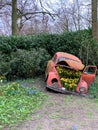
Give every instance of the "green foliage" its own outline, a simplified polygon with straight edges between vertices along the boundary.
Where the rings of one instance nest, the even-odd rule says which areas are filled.
[[[33,77],[39,75],[43,74],[45,70],[47,62],[47,61],[50,57],[46,50],[44,49],[38,48],[40,49],[35,50],[37,49],[33,49],[29,51],[27,50],[19,49],[15,52],[13,52],[11,53],[9,62],[4,62],[1,64],[1,68],[0,68],[2,73],[1,74],[6,76],[8,79],[23,78]],[[7,71],[4,71],[5,70]]]
[[[90,94],[94,97],[98,99],[98,77],[97,75],[96,79],[92,84],[89,89],[89,94]]]
[[[4,53],[9,54],[12,52],[17,50],[18,49],[23,49],[30,50],[30,49],[32,46],[32,37],[28,36],[21,36],[23,37],[19,36],[14,36],[4,37],[0,36],[0,51]]]
[[[27,78],[33,76],[39,75],[44,73],[46,64],[49,59],[54,55],[54,53],[59,51],[66,52],[73,54],[80,58],[85,65],[91,64],[96,65],[98,64],[98,44],[92,37],[91,33],[91,29],[87,29],[89,30],[82,30],[75,32],[66,32],[62,34],[38,34],[30,36],[14,36],[4,37],[0,37],[0,75],[3,75],[9,77],[11,80],[12,76],[13,78],[20,77]]]
[[[97,55],[98,44],[95,40],[95,38],[94,40],[91,34],[91,31],[89,30],[81,30],[83,31],[78,31],[77,34],[80,39],[80,41],[81,45],[80,45],[79,49],[78,53],[79,52],[77,56],[81,59],[84,64],[86,65],[90,64],[97,65],[98,61],[97,59],[98,53]]]
[[[59,34],[38,34],[33,36],[32,35],[33,44],[32,42],[32,47],[35,48],[42,48],[46,49],[48,53],[52,56],[53,56],[53,55],[57,50],[58,49],[59,49],[60,39],[61,41],[61,39]],[[58,50],[59,51],[61,50]]]
[[[23,82],[21,81],[17,81],[19,82],[15,82],[3,84],[0,87],[0,128],[6,127],[7,126],[12,125],[14,124],[30,118],[30,114],[32,114],[32,113],[36,111],[34,110],[40,109],[42,105],[46,98],[46,95],[44,94],[40,91],[33,87],[31,87],[25,86]]]
[[[3,83],[7,81],[6,77],[4,76],[0,76],[0,83]]]
[[[10,74],[11,69],[10,68],[9,62],[8,62],[10,58],[8,55],[4,54],[3,55],[0,51],[0,76],[6,76],[9,72]]]
[[[82,60],[85,65],[92,64],[97,64],[98,62],[97,58],[98,56],[97,49],[98,51],[98,44],[93,38],[91,34],[91,29],[87,29],[89,30],[82,30],[75,32],[66,32],[62,34],[41,34],[32,36],[33,44],[32,42],[32,47],[37,48],[41,47],[42,48],[46,49],[48,53],[52,56],[53,56],[55,52],[60,51],[67,52],[73,54],[77,56]]]

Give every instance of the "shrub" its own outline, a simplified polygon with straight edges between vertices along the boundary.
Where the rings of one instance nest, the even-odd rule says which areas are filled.
[[[38,34],[30,36],[14,36],[4,37],[0,37],[0,62],[1,60],[0,67],[0,75],[2,75],[2,74],[8,77],[12,76],[10,75],[17,77],[30,77],[31,75],[35,76],[33,75],[43,74],[44,70],[45,72],[45,68],[47,61],[48,59],[49,61],[49,56],[53,56],[55,52],[61,51],[70,53],[75,55],[81,59],[85,65],[91,64],[96,65],[98,64],[98,59],[97,61],[98,53],[98,43],[93,39],[91,34],[91,30],[90,29],[88,30],[82,30],[75,32],[66,32],[62,34]]]
[[[4,54],[3,55],[0,51],[0,76],[6,76],[11,70],[10,71],[10,66],[9,62],[8,62],[10,58],[9,57],[8,55]]]
[[[25,50],[19,49],[15,52],[14,51],[11,55],[11,60],[9,62],[11,71],[9,71],[11,72],[7,74],[7,78],[11,79],[14,78],[27,78],[36,76],[44,73],[46,65],[47,60],[49,59],[49,55],[45,49],[44,49],[38,48],[40,49],[35,50],[37,49],[33,49],[29,51]]]
[[[32,45],[32,37],[30,36],[11,36],[7,37],[6,35],[6,37],[2,36],[0,38],[0,51],[6,54],[11,54],[9,53],[17,51],[17,49],[23,49],[30,50],[30,49]]]

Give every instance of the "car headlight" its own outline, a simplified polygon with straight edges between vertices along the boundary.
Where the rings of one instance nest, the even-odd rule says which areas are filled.
[[[52,81],[52,86],[56,88],[58,88],[58,80],[56,78],[52,79],[51,83]]]
[[[81,94],[82,93],[85,92],[85,87],[81,86],[80,89]]]
[[[52,81],[52,83],[57,83],[59,81],[55,78],[53,78]]]

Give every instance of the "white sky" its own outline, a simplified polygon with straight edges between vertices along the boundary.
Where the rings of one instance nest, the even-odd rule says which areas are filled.
[[[75,3],[77,0],[42,0],[42,3],[43,3],[44,7],[51,11],[53,10],[59,9],[61,7],[59,6],[62,1],[64,3],[64,7],[66,5],[66,7],[70,6],[70,4]],[[6,28],[4,24],[4,22],[2,22],[2,18],[0,17],[0,30],[2,30],[0,32],[2,31],[4,33],[5,30]],[[78,0],[79,2],[81,2],[86,5],[91,2],[91,0]],[[86,9],[85,7],[82,11],[83,11],[83,13],[85,13]],[[48,6],[50,6],[50,8]],[[50,4],[50,3],[52,3]],[[84,2],[83,1],[84,1]],[[51,8],[51,9],[50,9]]]

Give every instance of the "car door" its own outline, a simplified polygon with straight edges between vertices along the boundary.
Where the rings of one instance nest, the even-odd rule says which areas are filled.
[[[46,79],[47,77],[49,73],[49,72],[53,71],[54,68],[56,64],[57,59],[57,55],[55,54],[52,59],[48,61],[45,73],[45,74]]]
[[[97,70],[97,67],[92,65],[89,65],[88,67],[87,65],[83,71],[82,76],[82,80],[86,81],[89,86],[95,79]]]

